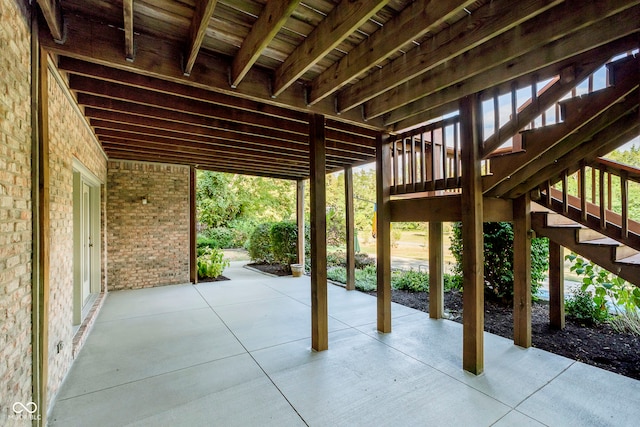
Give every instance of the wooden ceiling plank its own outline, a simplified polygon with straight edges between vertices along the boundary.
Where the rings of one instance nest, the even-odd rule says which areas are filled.
[[[44,16],[51,34],[56,43],[60,43],[61,44],[65,42],[64,25],[65,27],[64,20],[59,0],[36,0]]]
[[[42,35],[40,39],[43,48],[55,54],[135,73],[211,91],[306,113],[313,112],[327,116],[337,121],[349,123],[375,130],[384,130],[381,120],[372,120],[365,123],[359,111],[337,114],[332,100],[324,100],[311,107],[307,107],[303,85],[293,85],[276,99],[271,99],[271,74],[256,67],[251,68],[238,89],[230,89],[228,81],[228,64],[224,59],[201,53],[190,77],[185,77],[175,59],[180,56],[181,48],[178,43],[141,34],[136,36],[136,61],[132,63],[125,60],[117,47],[122,37],[119,30],[108,25],[95,22],[86,17],[71,15],[66,18],[68,31],[66,44],[62,45],[56,43],[49,37]],[[92,39],[86,34],[94,34]]]
[[[377,31],[370,35],[368,39],[358,45],[339,61],[335,63],[312,81],[309,88],[309,104],[313,105],[341,88],[351,80],[386,59],[406,44],[434,30],[456,13],[473,4],[476,0],[466,0],[433,2],[432,0],[417,0],[404,9],[395,17]]]
[[[190,76],[197,57],[203,42],[209,22],[214,12],[217,1],[215,0],[196,0],[194,13],[193,14],[190,30],[190,36],[188,44],[188,48],[184,56],[185,60],[184,65],[184,76]]]
[[[519,57],[507,63],[501,64],[491,69],[464,81],[464,84],[454,85],[400,108],[389,115],[387,120],[395,122],[394,127],[397,131],[413,127],[430,119],[433,115],[427,110],[454,102],[464,96],[503,84],[510,84],[520,78],[529,79],[528,75],[535,72],[539,79],[551,78],[562,69],[573,64],[588,64],[595,58],[608,53],[614,54],[637,47],[637,33],[611,42],[605,38],[597,41],[604,44],[593,48],[592,29],[587,28],[562,39],[555,41],[544,48],[547,54],[542,55],[537,51],[533,51]],[[618,29],[616,17],[602,22],[602,26],[613,25],[612,29]],[[626,27],[633,26],[632,20],[637,18],[632,14],[627,22]],[[621,30],[626,25],[620,22]],[[439,78],[444,77],[441,72]]]
[[[344,0],[337,4],[332,10],[295,50],[275,72],[273,82],[272,97],[279,97],[283,91],[289,87],[309,69],[324,57],[363,24],[372,16],[387,4],[391,0]]]
[[[442,31],[384,67],[343,90],[338,96],[338,111],[344,112],[373,98],[396,86],[400,85],[454,58],[511,29],[562,1],[556,0],[527,0],[519,2],[517,7],[509,0],[495,0],[481,7],[467,18],[452,25],[449,29]],[[559,31],[566,30],[558,26]]]
[[[135,57],[134,34],[134,21],[133,0],[123,0],[123,16],[125,39],[125,57],[127,61],[133,62]]]
[[[296,8],[301,0],[289,0],[287,1],[268,1],[251,30],[245,39],[240,49],[234,58],[231,67],[231,87],[236,88],[247,73],[260,56],[262,52],[284,25],[291,14]]]
[[[374,118],[410,103],[420,98],[472,77],[497,65],[507,63],[528,52],[536,51],[554,41],[562,40],[573,33],[581,31],[588,36],[589,48],[597,46],[637,30],[640,17],[637,12],[637,7],[625,10],[625,6],[632,2],[620,0],[620,7],[604,10],[600,7],[592,7],[582,6],[580,14],[576,14],[574,9],[568,9],[562,5],[536,17],[493,39],[491,43],[481,45],[458,56],[439,66],[388,91],[384,95],[366,102],[364,108],[367,118]],[[620,20],[623,27],[617,32]],[[595,3],[587,3],[591,6]]]

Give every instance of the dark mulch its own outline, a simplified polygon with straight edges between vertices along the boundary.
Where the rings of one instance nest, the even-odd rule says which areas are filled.
[[[283,276],[292,275],[291,270],[289,266],[281,264],[257,263],[249,263],[248,266],[259,270],[263,272],[269,273],[278,276]]]
[[[609,324],[585,325],[567,316],[565,329],[559,330],[549,327],[549,305],[535,302],[532,306],[532,342],[533,346],[550,352],[623,375],[640,380],[640,337],[634,335],[616,333]],[[485,331],[511,339],[513,338],[513,323],[512,306],[491,300],[485,300]],[[406,291],[392,290],[392,301],[407,306],[423,311],[428,312],[429,299],[427,293],[413,293]],[[455,291],[445,293],[445,309],[449,314],[450,319],[462,324],[462,293]]]
[[[221,275],[214,278],[203,278],[199,277],[198,279],[198,283],[214,282],[219,281],[225,281],[230,280],[230,279],[222,275]]]

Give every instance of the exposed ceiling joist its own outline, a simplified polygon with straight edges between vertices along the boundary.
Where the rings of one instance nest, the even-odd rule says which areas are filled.
[[[390,1],[391,0],[342,0],[296,49],[275,72],[272,96],[277,97],[308,70],[341,42]]]
[[[43,14],[53,38],[57,43],[62,43],[65,41],[64,26],[64,22],[59,0],[36,0]]]
[[[309,89],[309,104],[313,105],[341,88],[350,81],[373,67],[397,51],[403,46],[436,29],[448,20],[452,15],[463,10],[473,4],[476,0],[467,0],[447,2],[434,2],[430,0],[417,0],[359,45],[313,80]]]
[[[287,1],[268,1],[265,6],[232,62],[230,80],[232,88],[236,88],[264,50],[284,25],[286,21],[293,12],[300,2],[300,0],[289,0]]]
[[[125,39],[125,54],[126,60],[133,62],[135,57],[134,34],[134,23],[133,0],[123,0],[123,16]]]
[[[191,73],[197,57],[202,45],[208,25],[216,6],[216,0],[196,0],[194,13],[192,18],[190,30],[190,36],[187,49],[184,58],[184,75],[188,77]]]

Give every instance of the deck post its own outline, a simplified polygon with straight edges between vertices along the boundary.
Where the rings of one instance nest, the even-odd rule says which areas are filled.
[[[549,305],[550,325],[555,328],[560,329],[564,329],[565,325],[564,290],[564,266],[563,247],[549,239]]]
[[[429,240],[428,252],[429,250],[429,317],[435,319],[439,319],[443,317],[444,298],[443,289],[443,268],[444,264],[443,253],[443,231],[442,222],[432,221],[429,224],[428,238]]]
[[[513,201],[513,234],[514,238],[513,249],[514,258],[513,263],[514,283],[513,298],[514,344],[526,348],[531,347],[531,231],[531,205],[529,195],[528,192]]]
[[[190,236],[189,257],[190,280],[192,284],[197,284],[197,238],[196,240],[197,232],[196,227],[197,223],[196,212],[197,214],[196,201],[196,169],[194,166],[190,166],[189,182],[190,186],[189,192],[190,196],[189,201],[189,238]]]
[[[296,187],[296,214],[298,238],[297,239],[297,262],[300,264],[305,265],[305,235],[304,212],[304,180],[297,180]]]
[[[309,121],[310,178],[311,254],[312,263],[311,272],[311,299],[312,331],[312,348],[317,351],[328,350],[328,320],[327,297],[326,220],[326,190],[325,161],[326,157],[325,134],[325,119],[323,115],[310,114]]]
[[[390,252],[391,248],[390,233],[390,215],[391,159],[391,146],[386,135],[379,134],[377,138],[376,151],[376,241],[377,263],[377,330],[384,333],[391,333],[391,261]]]
[[[354,209],[353,186],[353,178],[352,167],[348,166],[344,168],[345,200],[346,232],[346,291],[355,290],[355,232]]]
[[[482,374],[484,367],[483,335],[484,325],[484,305],[483,224],[483,200],[481,180],[481,160],[480,156],[481,132],[481,125],[482,121],[478,95],[472,95],[462,99],[460,103],[461,133],[462,195],[462,240],[464,249],[463,256],[463,284],[464,288],[463,305],[463,369],[476,375]]]

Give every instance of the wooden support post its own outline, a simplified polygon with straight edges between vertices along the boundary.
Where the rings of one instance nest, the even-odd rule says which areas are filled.
[[[439,319],[443,317],[444,299],[443,289],[444,285],[443,272],[444,263],[443,252],[443,233],[442,222],[431,221],[429,224],[429,305],[429,317],[435,319]]]
[[[36,419],[33,425],[47,425],[48,395],[47,391],[48,381],[49,339],[48,333],[49,319],[50,261],[50,189],[48,114],[48,53],[39,47],[37,18],[33,15],[32,34],[32,124],[33,190],[33,246],[32,303],[32,359],[33,401],[37,406],[37,412],[32,414]]]
[[[310,153],[310,176],[311,256],[312,262],[311,277],[312,341],[312,348],[317,351],[322,351],[328,349],[328,320],[327,297],[326,220],[326,191],[325,160],[326,156],[325,137],[325,127],[324,116],[315,114],[309,115],[310,131],[309,145]]]
[[[384,333],[391,333],[391,261],[390,252],[391,248],[390,231],[390,199],[391,175],[391,146],[387,141],[387,137],[381,134],[377,136],[376,161],[376,199],[377,203],[376,228],[377,274],[377,330]]]
[[[296,187],[296,216],[298,233],[297,246],[297,262],[300,264],[305,265],[305,235],[304,212],[304,180],[298,180]]]
[[[462,241],[464,249],[463,256],[463,284],[464,288],[463,301],[463,367],[466,371],[478,375],[482,373],[484,368],[483,333],[484,325],[484,277],[483,254],[483,201],[482,196],[480,148],[482,131],[480,127],[482,122],[477,94],[463,98],[460,103],[462,164]]]
[[[564,329],[565,325],[564,292],[564,259],[562,246],[550,240],[549,243],[549,305],[550,325],[555,328],[560,329]]]
[[[527,193],[513,201],[513,209],[514,225],[513,229],[514,241],[513,248],[514,258],[513,262],[514,284],[513,318],[514,324],[514,344],[526,348],[531,347],[531,230],[530,201],[529,194]]]
[[[346,290],[355,290],[355,231],[354,210],[353,187],[353,179],[352,168],[349,166],[344,169],[345,199],[346,225],[346,270],[347,274],[346,281]]]
[[[197,284],[197,231],[196,224],[197,226],[196,211],[196,168],[192,165],[190,168],[189,210],[189,216],[190,220],[189,227],[190,238],[189,251],[189,258],[190,280],[192,284]]]

